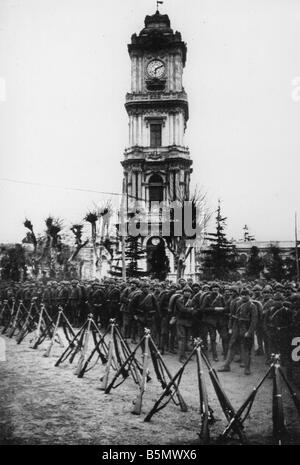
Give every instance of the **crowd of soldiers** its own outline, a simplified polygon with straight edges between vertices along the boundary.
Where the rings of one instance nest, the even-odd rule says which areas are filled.
[[[230,371],[233,360],[237,358],[246,375],[251,374],[251,356],[254,350],[255,340],[257,345],[256,356],[265,355],[268,364],[272,353],[280,353],[288,374],[291,364],[290,356],[292,338],[300,335],[300,290],[296,284],[290,282],[280,283],[276,282],[266,283],[262,281],[228,283],[224,282],[194,282],[190,279],[181,279],[176,283],[169,281],[160,282],[155,280],[131,278],[127,280],[107,278],[100,281],[60,281],[12,283],[0,282],[0,302],[16,300],[22,301],[25,307],[29,307],[33,298],[37,304],[43,303],[53,319],[59,306],[63,307],[67,317],[74,327],[80,327],[86,320],[88,314],[92,314],[96,323],[105,329],[112,318],[116,320],[122,331],[123,337],[136,343],[143,334],[145,327],[150,329],[152,337],[163,355],[166,351],[178,354],[180,362],[186,361],[186,351],[191,348],[193,339],[200,337],[202,341],[202,350],[216,362],[222,355],[224,362],[218,371]],[[219,348],[217,341],[220,341],[221,354]]]

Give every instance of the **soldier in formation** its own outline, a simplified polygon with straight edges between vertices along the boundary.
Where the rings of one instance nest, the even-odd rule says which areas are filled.
[[[145,327],[149,328],[154,340],[163,354],[167,351],[173,353],[177,351],[180,362],[184,362],[187,350],[192,339],[198,337],[202,339],[204,352],[216,362],[222,355],[225,361],[220,371],[230,371],[232,361],[237,358],[246,375],[251,374],[251,358],[255,340],[257,344],[256,356],[265,356],[266,363],[270,363],[271,353],[280,352],[283,363],[290,375],[292,365],[290,357],[292,337],[299,336],[300,328],[300,292],[295,284],[270,282],[266,284],[262,281],[228,283],[219,281],[211,282],[193,283],[182,278],[176,283],[169,281],[159,282],[155,280],[131,278],[126,281],[120,279],[106,278],[101,281],[42,281],[19,283],[0,282],[0,302],[8,301],[10,305],[21,300],[27,309],[33,300],[38,304],[44,303],[50,316],[54,319],[59,306],[63,307],[66,315],[74,327],[80,327],[86,320],[89,313],[93,314],[95,322],[103,329],[107,328],[112,317],[116,320],[125,339],[136,343],[143,334]]]

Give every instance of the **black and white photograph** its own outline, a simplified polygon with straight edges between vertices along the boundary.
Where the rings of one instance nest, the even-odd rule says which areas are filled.
[[[230,446],[300,446],[300,185],[297,179],[300,167],[300,4],[299,0],[0,0],[0,437],[1,453],[24,446],[79,446],[97,455],[97,463],[135,463],[161,460],[197,462],[207,445],[223,451]]]

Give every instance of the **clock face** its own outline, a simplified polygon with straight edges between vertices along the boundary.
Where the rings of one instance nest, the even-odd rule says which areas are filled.
[[[160,239],[156,237],[152,238],[151,241],[152,245],[156,246],[160,243]]]
[[[157,78],[160,79],[163,75],[165,72],[165,64],[161,61],[156,59],[151,61],[150,61],[147,67],[147,71],[149,76],[153,78]]]

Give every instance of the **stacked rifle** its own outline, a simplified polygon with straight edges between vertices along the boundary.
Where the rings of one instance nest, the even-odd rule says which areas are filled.
[[[45,356],[49,356],[54,342],[58,342],[63,347],[62,339],[58,331],[58,327],[61,326],[65,335],[67,342],[74,333],[74,332],[66,316],[62,307],[59,307],[55,318],[53,319],[49,314],[44,303],[39,303],[37,298],[33,298],[27,306],[21,299],[17,301],[14,299],[10,300],[5,300],[0,303],[0,326],[2,326],[1,333],[11,338],[15,336],[18,345],[25,339],[27,335],[30,335],[30,346],[35,349],[43,342],[47,339],[51,342],[46,351]]]
[[[137,415],[141,415],[143,397],[147,386],[147,382],[151,380],[149,372],[149,365],[151,361],[152,363],[155,375],[163,388],[165,388],[168,380],[173,379],[162,357],[153,340],[149,329],[145,327],[144,335],[133,351],[128,352],[128,355],[111,381],[110,384],[105,387],[105,393],[108,394],[112,388],[117,388],[120,384],[116,385],[116,382],[125,370],[131,370],[133,365],[135,369],[133,377],[139,388],[136,398],[134,401],[134,406],[132,413]],[[179,405],[182,411],[187,411],[187,407],[176,384],[174,384],[170,393],[170,399],[177,405]],[[137,361],[136,357],[139,350],[142,350],[142,361],[141,366]]]
[[[272,414],[273,434],[276,444],[282,444],[287,436],[282,395],[282,384],[284,384],[291,397],[298,415],[300,416],[300,400],[281,367],[279,354],[273,355],[271,364],[266,373],[238,410],[234,409],[222,386],[217,374],[202,349],[202,342],[199,338],[195,339],[193,349],[184,363],[174,375],[171,374],[151,336],[150,330],[146,328],[140,341],[133,350],[122,336],[115,319],[111,319],[106,331],[101,332],[92,315],[89,314],[86,321],[76,333],[69,321],[62,306],[58,306],[56,314],[52,319],[44,304],[33,298],[27,306],[22,300],[11,299],[0,302],[0,321],[1,333],[11,338],[15,337],[19,345],[29,334],[31,347],[36,349],[45,341],[49,341],[44,356],[49,357],[53,346],[56,342],[64,348],[63,335],[68,345],[55,364],[56,368],[67,361],[71,364],[77,359],[75,374],[81,378],[101,361],[103,367],[100,378],[100,388],[106,394],[119,387],[126,379],[131,378],[138,387],[132,414],[140,415],[142,411],[143,398],[150,380],[150,366],[152,365],[154,376],[162,387],[162,393],[144,419],[148,423],[154,414],[166,407],[170,400],[184,412],[188,410],[179,388],[183,375],[187,366],[195,355],[198,385],[200,422],[199,435],[201,443],[206,444],[210,442],[210,427],[215,421],[214,413],[209,402],[206,381],[206,371],[212,386],[214,395],[228,424],[218,439],[223,442],[236,437],[241,444],[246,444],[247,440],[244,430],[244,424],[249,415],[259,390],[268,377],[272,377]]]

